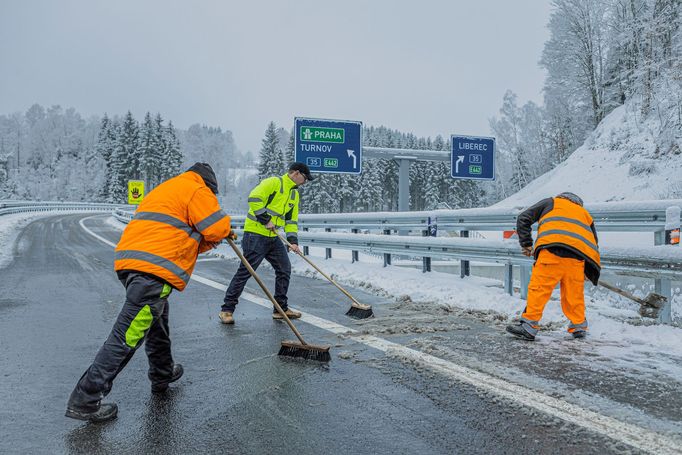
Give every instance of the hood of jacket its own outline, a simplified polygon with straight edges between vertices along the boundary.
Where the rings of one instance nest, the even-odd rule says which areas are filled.
[[[206,185],[214,194],[218,195],[218,188],[216,175],[210,165],[206,163],[197,162],[191,167],[187,170],[197,173],[204,181]]]

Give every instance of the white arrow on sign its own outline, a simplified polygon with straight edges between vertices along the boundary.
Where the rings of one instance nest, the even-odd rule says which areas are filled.
[[[355,169],[357,166],[357,158],[354,151],[349,149],[347,151],[348,157],[352,157],[353,159],[353,168]]]
[[[458,174],[459,172],[458,167],[459,169],[459,163],[462,163],[464,160],[465,156],[458,155],[455,164],[455,174]]]

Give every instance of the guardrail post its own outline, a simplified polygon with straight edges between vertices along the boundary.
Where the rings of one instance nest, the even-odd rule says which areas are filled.
[[[507,294],[513,295],[513,264],[505,264],[504,281],[504,289]]]
[[[422,231],[422,235],[426,237],[437,237],[437,226],[435,216],[433,219],[429,216],[427,220],[427,230]],[[423,257],[423,273],[432,271],[431,261],[432,263],[431,257]]]
[[[658,278],[654,280],[654,291],[659,294],[663,295],[667,300],[663,307],[659,313],[658,322],[661,323],[667,324],[671,323],[671,307],[672,289],[670,279]],[[654,233],[654,239],[655,245],[661,245],[665,244],[665,231],[658,231]]]
[[[531,276],[532,270],[532,266],[522,265],[520,267],[520,298],[526,300],[528,293],[528,288]]]
[[[431,258],[429,257],[423,257],[422,260],[423,264],[422,269],[422,273],[431,272]],[[430,233],[428,229],[422,231],[422,236],[425,237],[429,237]]]
[[[330,248],[326,248],[325,251],[325,259],[329,259],[332,258],[332,249]],[[325,228],[325,232],[331,232],[331,228]]]
[[[352,250],[351,252],[352,254],[352,258],[351,256],[352,263],[359,262],[359,255],[357,250]],[[350,230],[353,234],[357,234],[359,231],[359,229],[354,228]]]
[[[391,265],[391,254],[389,253],[384,253],[384,267]],[[389,235],[391,234],[391,230],[390,229],[386,229],[383,231],[384,235]]]
[[[304,246],[303,249],[303,254],[306,256],[310,255],[309,254],[309,248],[308,246]],[[308,230],[308,228],[304,227],[303,230],[305,232],[309,231]]]
[[[463,278],[466,276],[470,276],[470,264],[468,260],[464,260],[460,261],[460,277]],[[469,236],[469,231],[465,230],[466,231],[460,231],[460,237],[468,238]]]
[[[416,160],[416,157],[406,156],[396,156],[395,159],[399,165],[398,174],[398,194],[398,210],[402,212],[406,212],[410,210],[409,205],[409,200],[410,196],[409,191],[409,173],[411,162]],[[400,229],[397,235],[408,235],[409,233],[407,229]]]

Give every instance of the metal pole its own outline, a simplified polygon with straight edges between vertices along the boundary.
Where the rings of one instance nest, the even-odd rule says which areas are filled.
[[[409,172],[411,159],[400,157],[395,157],[399,165],[399,192],[398,211],[409,211]]]
[[[389,253],[384,253],[384,262],[383,266],[386,267],[389,265],[391,265],[391,254]],[[389,229],[387,229],[383,231],[384,233],[384,235],[389,235],[391,234],[391,230]]]
[[[528,292],[528,288],[532,272],[532,266],[520,265],[520,290],[521,298],[525,300],[527,299]]]
[[[670,301],[672,297],[672,289],[670,279],[658,278],[654,280],[654,291],[666,297],[667,301],[661,309],[659,313],[658,322],[667,324],[671,323],[671,305]],[[665,244],[665,231],[658,231],[654,233],[654,239],[655,245],[661,245]]]
[[[427,220],[427,230],[423,231],[423,236],[436,237],[437,235],[437,217],[433,217],[429,216]],[[431,257],[423,257],[423,272],[431,272],[432,268],[431,263],[432,262]]]
[[[504,285],[505,292],[510,295],[513,295],[513,264],[505,264]]]
[[[470,276],[470,265],[468,260],[464,260],[460,261],[460,277],[463,278],[466,276]],[[460,231],[460,237],[467,238],[469,237],[469,232],[467,231]]]
[[[309,256],[309,248],[308,246],[304,246],[303,249],[303,254],[307,256],[308,254]],[[307,230],[309,229],[304,227],[303,230],[305,232],[309,231]]]
[[[325,259],[329,259],[332,258],[332,249],[330,248],[326,248],[325,251]],[[331,232],[331,228],[325,228],[325,232]]]
[[[399,165],[399,181],[398,210],[402,212],[409,211],[410,209],[409,205],[410,199],[410,186],[409,175],[410,163],[416,159],[413,157],[401,157],[399,156],[395,158]],[[408,235],[409,230],[399,230],[398,235]]]
[[[352,250],[352,263],[359,262],[359,254],[357,250]],[[350,230],[353,232],[351,233],[357,234],[359,231],[359,229],[354,228]]]
[[[423,265],[422,269],[423,273],[430,272],[431,272],[431,258],[429,257],[422,257]],[[430,233],[429,229],[422,231],[422,236],[427,237],[428,237]]]

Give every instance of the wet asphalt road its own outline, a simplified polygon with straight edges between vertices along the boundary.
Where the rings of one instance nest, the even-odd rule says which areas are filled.
[[[108,399],[119,404],[119,418],[105,424],[88,424],[63,417],[67,396],[107,336],[124,298],[124,291],[112,269],[113,249],[85,232],[78,223],[82,218],[92,231],[114,243],[121,234],[106,223],[107,216],[61,215],[38,219],[24,229],[14,248],[14,261],[0,274],[0,453],[349,453],[475,453],[641,453],[623,443],[497,397],[353,341],[308,324],[297,324],[309,342],[332,344],[332,361],[326,365],[277,357],[280,340],[293,338],[284,324],[271,320],[270,311],[245,300],[237,307],[235,327],[221,326],[216,318],[224,293],[195,281],[184,292],[171,294],[170,321],[174,359],[185,366],[185,376],[162,397],[152,395],[146,373],[146,356],[141,349],[116,380]],[[442,343],[424,346],[420,335],[385,330],[393,303],[357,290],[351,290],[359,300],[373,305],[378,318],[358,323],[343,316],[348,304],[333,286],[311,278],[292,276],[290,304],[312,314],[369,333],[444,356],[465,334],[476,343],[462,342],[468,362],[486,364],[506,359],[522,345],[509,344],[496,360],[472,347],[493,337],[504,339],[491,324],[459,316],[451,331],[441,332]],[[194,273],[227,285],[238,264],[233,260],[213,259],[200,262]],[[673,410],[661,412],[675,429],[680,417]],[[273,282],[271,269],[262,266],[262,276],[268,284]],[[262,296],[253,279],[246,291]],[[534,373],[521,365],[522,374]]]

